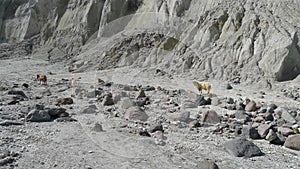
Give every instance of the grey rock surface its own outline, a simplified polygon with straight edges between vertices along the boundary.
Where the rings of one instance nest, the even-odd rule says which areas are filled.
[[[263,155],[263,154],[259,148],[253,143],[245,139],[241,138],[237,138],[229,141],[224,144],[225,149],[233,155],[237,157],[244,157],[242,156],[248,157],[259,156]]]
[[[47,111],[43,110],[34,110],[36,109],[32,110],[27,114],[26,119],[27,121],[36,122],[46,122],[51,120],[51,118]]]
[[[296,135],[292,135],[287,138],[284,144],[285,147],[296,150],[300,151],[300,135],[298,134]]]

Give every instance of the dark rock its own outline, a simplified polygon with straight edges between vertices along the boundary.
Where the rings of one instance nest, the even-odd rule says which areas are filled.
[[[256,103],[254,101],[250,101],[250,102],[246,104],[245,110],[248,112],[251,112],[257,110]]]
[[[146,121],[148,118],[149,117],[140,107],[136,106],[131,106],[133,107],[128,108],[125,113],[124,118],[130,120],[135,120]]]
[[[126,91],[138,91],[138,88],[137,90],[136,86],[122,85],[121,88]]]
[[[286,139],[286,137],[285,137],[281,134],[277,132],[276,131],[277,138],[269,143],[277,145],[283,145]]]
[[[297,135],[290,135],[286,140],[284,144],[284,146],[291,149],[300,151],[300,134],[295,134]]]
[[[267,124],[262,124],[258,126],[258,132],[261,138],[265,138],[268,133],[270,128],[271,128],[271,125]]]
[[[198,120],[194,120],[190,122],[189,125],[190,128],[194,128],[201,127],[201,125]]]
[[[7,157],[0,159],[0,166],[7,166],[9,164],[13,163],[15,160],[16,159],[10,156],[7,156]]]
[[[258,113],[262,114],[266,113],[268,109],[266,108],[268,107],[261,107],[258,111]]]
[[[140,136],[151,137],[151,136],[148,132],[144,130],[140,130],[139,133]]]
[[[230,153],[236,157],[244,157],[242,156],[248,157],[259,156],[263,155],[263,154],[259,148],[253,143],[243,138],[239,138],[235,139],[228,141],[224,144],[225,149]]]
[[[66,105],[69,104],[73,104],[73,99],[71,98],[59,98],[57,101],[58,104]]]
[[[43,110],[38,110],[34,109],[32,110],[27,114],[26,119],[27,121],[36,122],[47,122],[51,120],[51,118],[47,111]]]
[[[87,92],[86,95],[87,98],[95,98],[101,95],[102,93],[102,91],[98,90],[92,90],[94,91]]]
[[[29,88],[29,84],[25,83],[23,83],[22,86],[26,88]]]
[[[151,126],[150,126],[148,130],[150,133],[153,133],[157,131],[163,131],[163,127],[162,124],[156,124]]]
[[[77,120],[69,116],[67,117],[60,117],[55,119],[54,121],[57,122],[76,122]]]
[[[41,104],[36,104],[35,107],[35,109],[40,110],[44,110],[45,106]]]
[[[199,169],[219,169],[219,167],[213,162],[205,160],[206,161],[202,161],[197,164],[196,168]]]
[[[98,123],[95,123],[92,129],[92,131],[98,132],[102,132],[103,130],[103,128],[101,124],[97,122]]]
[[[10,101],[6,104],[9,105],[14,105],[19,103],[21,101],[15,100],[11,100],[13,101]]]
[[[220,118],[217,113],[213,110],[209,110],[205,112],[204,112],[202,117],[201,122],[205,123],[214,124],[220,123]]]
[[[206,105],[211,105],[211,98],[207,98],[206,101]]]
[[[274,109],[272,107],[268,107],[267,110],[268,113],[272,113],[273,114],[274,113]]]
[[[114,102],[112,98],[112,94],[110,93],[108,94],[106,94],[102,102],[102,105],[105,106],[109,106],[114,105]]]
[[[251,118],[246,112],[242,110],[238,110],[237,112],[236,110],[235,117],[235,118],[243,120],[246,122],[252,121],[251,120]]]
[[[65,108],[57,107],[56,108],[52,108],[48,110],[48,114],[52,117],[60,117],[60,115],[66,112],[66,109]]]
[[[136,96],[136,99],[146,97],[146,95],[143,89],[140,89]]]
[[[234,104],[234,99],[229,97],[230,98],[226,98],[226,103],[229,104]]]
[[[271,142],[277,139],[278,139],[278,137],[276,133],[271,129],[269,129],[269,131],[265,138],[267,141]]]
[[[258,133],[257,129],[251,126],[243,125],[243,127],[241,131],[241,137],[246,138],[256,139],[260,139],[260,137]]]
[[[195,101],[195,103],[199,106],[207,105],[211,104],[211,100],[209,97],[207,100],[203,97],[205,96],[200,95],[200,97],[199,95]]]
[[[103,84],[103,85],[107,87],[111,87],[113,84],[113,82],[107,82]]]
[[[290,113],[291,116],[295,118],[296,118],[297,114],[297,110],[291,110]]]
[[[264,114],[264,119],[267,121],[273,121],[274,119],[274,118],[272,114],[273,113],[271,113],[267,112],[269,113]]]
[[[238,110],[245,110],[245,106],[242,101],[237,101],[235,105],[237,111]]]
[[[268,107],[272,108],[274,111],[277,107],[277,105],[276,105],[272,103],[273,104],[269,104]]]
[[[145,91],[154,91],[155,89],[155,87],[151,86],[148,86],[141,88]]]
[[[228,82],[225,87],[225,89],[227,89],[228,90],[233,89],[233,88]]]
[[[10,90],[8,93],[8,95],[16,95],[20,96],[24,98],[28,98],[23,91],[15,90]]]
[[[23,122],[16,121],[10,120],[5,120],[0,122],[0,126],[5,126],[18,125],[22,125],[25,123]]]

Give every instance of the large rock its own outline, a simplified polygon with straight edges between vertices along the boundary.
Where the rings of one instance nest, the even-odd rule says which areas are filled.
[[[114,105],[114,100],[113,102],[112,94],[110,93],[106,95],[105,96],[102,102],[103,107],[104,106],[109,106]]]
[[[172,113],[167,116],[168,119],[172,121],[188,122],[190,119],[190,113],[191,112],[187,111],[182,110],[181,112]]]
[[[202,116],[201,122],[211,124],[215,124],[220,123],[220,118],[216,112],[217,111],[211,110],[207,110],[209,111],[204,112]]]
[[[247,122],[251,120],[251,118],[246,112],[242,110],[238,110],[237,112],[236,110],[235,117],[236,118],[242,120],[244,120],[244,122]]]
[[[128,108],[125,113],[124,116],[124,118],[130,120],[134,120],[147,121],[148,117],[149,117],[140,107],[136,106],[131,106],[133,107]]]
[[[293,130],[289,128],[285,127],[278,127],[278,129],[277,129],[279,133],[283,134],[282,135],[287,137],[288,136],[292,134],[295,134]]]
[[[251,112],[256,110],[257,109],[256,104],[256,102],[252,101],[251,101],[246,105],[245,109],[247,112]]]
[[[260,137],[256,128],[252,127],[253,126],[244,125],[242,128],[241,133],[241,137],[246,138],[257,139],[261,138]]]
[[[292,135],[287,138],[284,144],[285,147],[296,150],[300,151],[300,134],[296,134],[298,135]]]
[[[211,104],[211,99],[209,98],[205,99],[205,97],[201,95],[199,95],[196,99],[195,101],[196,105],[200,106],[207,105]]]
[[[19,96],[23,98],[28,98],[24,92],[20,90],[12,90],[7,92],[9,93],[7,94],[11,95],[15,95]]]
[[[56,108],[51,108],[48,110],[48,114],[52,117],[58,117],[62,116],[62,114],[66,113],[66,109],[61,107],[54,107]]]
[[[261,138],[265,138],[266,137],[268,133],[270,128],[271,128],[271,125],[267,124],[262,124],[258,126],[258,132]]]
[[[32,110],[27,114],[26,119],[27,121],[36,122],[47,122],[51,120],[51,118],[49,114],[48,115],[48,111],[42,110],[38,110],[34,109]]]
[[[237,138],[229,141],[224,144],[225,149],[231,154],[237,157],[244,157],[242,156],[248,157],[259,156],[263,155],[263,154],[259,148],[253,143],[245,139],[241,138]]]
[[[272,142],[277,139],[278,139],[278,137],[276,133],[275,133],[271,128],[265,138],[265,139],[271,142]]]

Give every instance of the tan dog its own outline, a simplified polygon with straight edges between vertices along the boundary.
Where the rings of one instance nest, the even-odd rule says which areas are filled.
[[[194,80],[193,79],[193,84],[198,90],[202,95],[202,90],[206,90],[208,95],[209,93],[210,95],[211,85],[209,82],[201,82]]]
[[[41,84],[47,84],[47,76],[45,75],[37,75],[37,79],[40,83]]]

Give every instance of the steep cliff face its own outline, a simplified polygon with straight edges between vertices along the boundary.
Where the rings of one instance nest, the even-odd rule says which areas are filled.
[[[20,1],[6,0],[1,2],[0,11],[1,20],[0,35],[1,42],[18,42],[38,36],[40,46],[47,46],[69,56],[76,55],[70,70],[77,71],[92,70],[131,65],[152,68],[158,67],[172,73],[183,74],[200,78],[215,78],[227,80],[254,82],[265,80],[276,80],[281,81],[293,79],[300,74],[300,50],[299,46],[300,16],[299,10],[300,4],[297,0],[274,1],[270,0],[263,1],[253,0],[232,0],[228,1],[216,0],[209,1],[199,0],[155,0],[151,1],[141,0],[50,0]],[[97,41],[90,41],[96,37]]]

